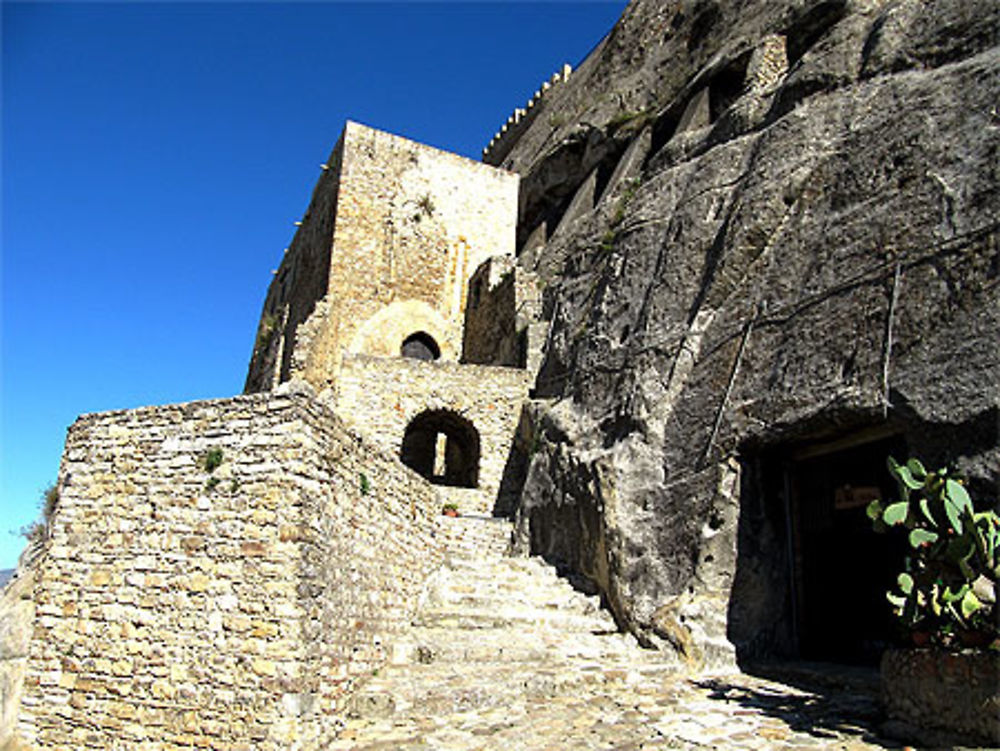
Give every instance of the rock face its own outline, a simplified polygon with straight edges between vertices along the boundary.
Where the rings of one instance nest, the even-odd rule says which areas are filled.
[[[16,749],[21,747],[15,736],[15,728],[21,702],[32,624],[35,612],[35,603],[30,599],[35,576],[34,570],[26,566],[17,578],[4,585],[0,597],[0,748]]]
[[[648,643],[669,644],[706,664],[765,653],[829,657],[830,617],[878,620],[883,580],[900,568],[865,537],[864,499],[892,491],[877,470],[891,451],[958,466],[981,504],[996,504],[1000,465],[997,431],[1000,396],[1000,302],[997,209],[1000,205],[1000,8],[993,2],[778,1],[750,4],[727,0],[684,3],[635,0],[609,35],[567,81],[548,93],[546,115],[527,127],[502,164],[521,173],[519,262],[544,282],[544,310],[552,324],[529,415],[530,463],[518,518],[521,547],[577,569],[601,587],[619,621]],[[875,626],[851,635],[858,660],[888,637]],[[879,576],[864,576],[850,550],[876,559]],[[846,588],[876,579],[857,606]]]

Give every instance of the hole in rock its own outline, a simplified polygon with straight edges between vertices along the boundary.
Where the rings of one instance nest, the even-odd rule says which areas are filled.
[[[786,50],[789,68],[793,65],[833,27],[846,13],[846,0],[827,0],[815,4],[791,23],[785,32],[786,36]]]
[[[751,54],[747,52],[732,61],[714,75],[709,86],[709,105],[711,122],[715,122],[732,104],[744,91],[746,84],[746,73]]]

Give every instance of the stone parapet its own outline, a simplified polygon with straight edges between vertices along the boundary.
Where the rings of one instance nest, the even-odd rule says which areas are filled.
[[[390,642],[407,626],[425,577],[440,562],[441,546],[434,527],[439,510],[431,486],[355,434],[307,393],[250,396],[82,416],[70,429],[59,477],[60,498],[34,589],[36,611],[18,731],[31,748],[174,748],[279,749],[314,746],[333,736],[340,724],[339,707],[350,690],[384,663]]]

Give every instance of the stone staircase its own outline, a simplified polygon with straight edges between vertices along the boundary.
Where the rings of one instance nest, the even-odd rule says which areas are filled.
[[[408,638],[394,645],[389,665],[371,678],[349,701],[347,728],[328,749],[440,748],[441,741],[421,746],[428,722],[469,724],[470,716],[480,717],[493,711],[509,712],[513,706],[549,701],[607,684],[646,683],[678,668],[668,655],[641,649],[632,636],[619,633],[609,613],[601,608],[599,597],[582,594],[541,559],[507,557],[512,529],[509,521],[482,516],[441,518],[441,532],[449,548],[445,565],[429,580]]]

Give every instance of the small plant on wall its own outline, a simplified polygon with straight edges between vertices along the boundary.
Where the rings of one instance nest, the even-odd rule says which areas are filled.
[[[425,216],[429,218],[433,216],[436,209],[436,206],[430,194],[431,193],[425,193],[417,201],[418,212],[413,217],[414,221],[419,222]]]
[[[894,526],[907,530],[910,551],[905,560],[905,568],[897,578],[898,590],[886,594],[902,626],[911,632],[916,643],[928,642],[947,647],[991,644],[995,648],[1000,647],[1000,628],[997,623],[996,593],[1000,570],[1000,519],[994,511],[976,511],[962,480],[946,469],[927,471],[919,460],[911,459],[902,465],[890,456],[887,467],[898,484],[900,498],[886,505],[880,500],[873,501],[866,509],[876,531],[883,532]]]
[[[222,464],[224,457],[223,452],[221,448],[211,448],[199,457],[199,465],[204,471],[211,474]]]

